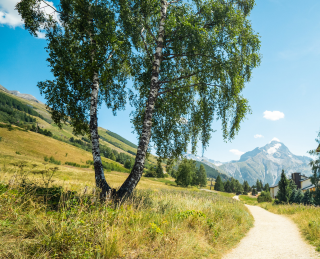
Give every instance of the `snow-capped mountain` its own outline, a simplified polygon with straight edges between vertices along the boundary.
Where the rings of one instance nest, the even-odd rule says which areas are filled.
[[[232,161],[224,164],[218,167],[218,170],[241,181],[247,180],[250,185],[254,184],[258,178],[260,180],[264,183],[268,183],[271,185],[277,183],[279,180],[282,169],[284,169],[287,176],[289,176],[295,172],[300,172],[308,176],[311,175],[311,168],[309,165],[311,158],[304,156],[297,156],[291,153],[289,149],[282,143],[277,141],[273,141],[263,147],[257,148],[242,155],[238,161]]]
[[[188,152],[183,155],[188,159],[191,159],[197,161],[202,162],[214,168],[215,168],[224,164],[224,162],[222,162],[214,160],[204,157],[197,156],[192,154],[191,152]]]

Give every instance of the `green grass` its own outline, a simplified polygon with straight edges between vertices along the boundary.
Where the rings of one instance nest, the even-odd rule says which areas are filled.
[[[11,182],[11,186],[0,184],[0,258],[219,258],[239,241],[253,224],[253,219],[242,203],[237,202],[229,198],[214,194],[196,191],[160,190],[139,190],[121,206],[116,206],[110,202],[101,204],[92,192],[92,188],[86,189],[79,192],[61,192],[62,188],[46,188],[42,186],[24,185],[23,189],[20,181]]]
[[[251,205],[258,205],[257,198],[258,197],[254,197],[246,195],[239,195],[240,202],[241,201],[242,201],[246,204]]]

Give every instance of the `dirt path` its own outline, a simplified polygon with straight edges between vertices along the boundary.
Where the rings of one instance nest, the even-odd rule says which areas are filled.
[[[258,259],[262,258],[275,259],[289,259],[301,258],[305,259],[312,258],[320,258],[320,254],[315,252],[315,248],[305,242],[302,237],[296,225],[289,219],[283,216],[274,214],[257,206],[246,205],[255,219],[254,227],[249,232],[246,237],[243,238],[237,247],[224,257],[224,259]],[[235,199],[239,198],[237,195]]]

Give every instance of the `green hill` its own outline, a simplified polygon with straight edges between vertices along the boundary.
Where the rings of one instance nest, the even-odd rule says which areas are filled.
[[[74,146],[89,152],[91,152],[91,144],[89,140],[86,136],[74,136],[71,125],[63,125],[62,129],[59,129],[52,121],[50,114],[47,110],[45,105],[41,103],[15,96],[3,87],[0,90],[0,121],[1,127],[7,127],[3,124],[14,125],[22,129],[51,137],[57,140]],[[130,159],[132,162],[136,154],[137,146],[119,135],[103,128],[99,127],[101,154],[105,157],[124,165],[126,160]],[[148,159],[147,163],[156,164],[156,157],[152,155]]]
[[[209,178],[214,178],[216,179],[219,174],[220,176],[221,177],[223,181],[225,181],[230,178],[228,176],[224,174],[219,172],[218,170],[207,165],[201,162],[197,161],[196,162],[196,166],[199,167],[200,167],[201,163],[203,165],[206,171],[208,179]]]

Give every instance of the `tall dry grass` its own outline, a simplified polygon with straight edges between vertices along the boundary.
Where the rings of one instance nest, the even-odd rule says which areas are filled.
[[[138,190],[129,199],[118,207],[111,202],[102,203],[98,201],[92,189],[88,188],[79,192],[68,192],[62,188],[41,182],[30,181],[21,168],[20,177],[0,185],[0,258],[218,258],[241,239],[252,225],[253,219],[242,203],[215,194],[196,191],[162,190]]]
[[[271,212],[288,216],[290,218],[297,224],[303,235],[312,245],[316,246],[316,250],[320,252],[320,207],[300,205],[295,204],[283,205],[273,205],[269,203],[264,203],[260,205],[260,206]]]

